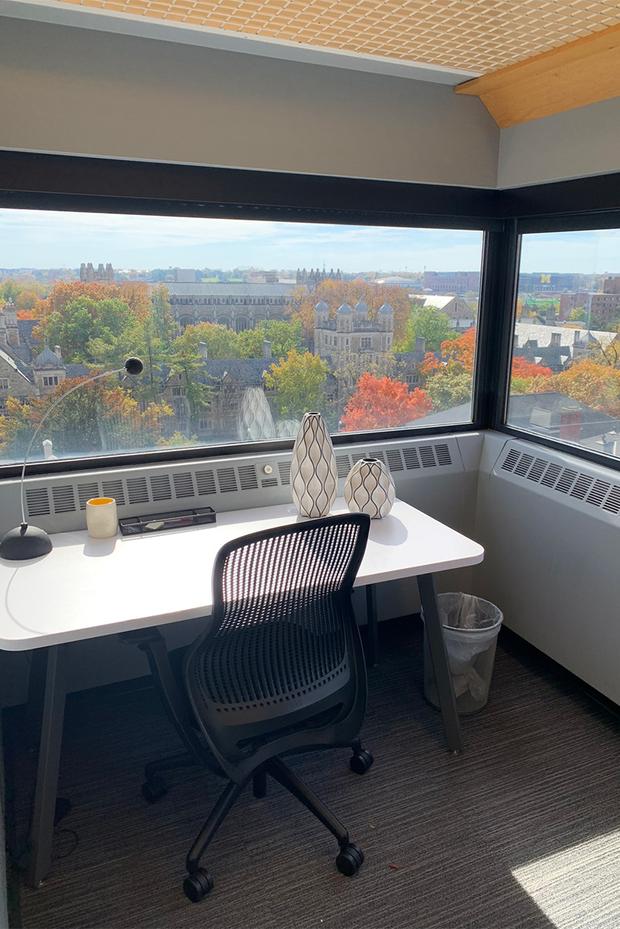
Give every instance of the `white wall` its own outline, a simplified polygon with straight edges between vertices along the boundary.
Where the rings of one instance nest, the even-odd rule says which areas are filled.
[[[9,148],[399,180],[490,187],[495,184],[499,131],[478,98],[456,97],[451,86],[259,57],[185,45],[2,17],[0,33],[0,148]]]
[[[512,187],[620,171],[620,97],[501,130],[498,172],[498,187]]]

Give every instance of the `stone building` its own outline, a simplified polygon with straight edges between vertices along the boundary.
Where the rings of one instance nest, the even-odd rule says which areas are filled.
[[[312,267],[309,271],[305,268],[298,268],[296,274],[296,281],[297,285],[303,285],[307,286],[309,290],[313,290],[319,284],[326,280],[335,280],[339,281],[343,279],[343,273],[339,268],[334,271],[333,267],[328,273],[324,268],[322,271],[318,268],[314,269]]]
[[[8,347],[13,349],[19,347],[20,341],[18,320],[16,307],[10,302],[5,304],[0,313],[0,348]]]
[[[32,360],[32,372],[35,385],[40,396],[53,392],[58,385],[64,381],[67,375],[67,369],[63,361],[60,346],[55,346],[54,352],[47,346]]]
[[[377,363],[392,351],[394,328],[394,310],[389,304],[383,304],[377,311],[375,318],[371,319],[369,308],[365,302],[359,301],[354,308],[347,304],[342,304],[337,310],[334,318],[330,318],[329,307],[323,300],[315,305],[314,353],[329,361],[332,369],[340,368],[353,358],[363,357],[368,364]]]
[[[272,319],[281,320],[286,319],[295,285],[288,283],[168,283],[167,285],[171,310],[181,329],[199,322],[210,322],[224,325],[239,332],[254,328],[260,321]]]
[[[27,372],[19,361],[14,358],[6,351],[0,348],[0,414],[4,410],[8,397],[15,398],[22,402],[37,396],[38,391],[28,376]]]
[[[109,261],[105,266],[100,262],[96,270],[91,262],[85,263],[83,262],[80,267],[80,281],[87,282],[114,283],[114,269]]]

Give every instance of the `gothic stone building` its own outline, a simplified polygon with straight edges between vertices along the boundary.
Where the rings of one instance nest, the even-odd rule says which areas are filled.
[[[287,318],[287,311],[296,285],[283,283],[241,283],[237,284],[217,283],[167,283],[167,288],[172,312],[181,329],[199,322],[210,322],[224,325],[238,332],[254,328],[260,321],[272,319],[282,320]]]
[[[362,356],[370,363],[378,362],[392,351],[394,324],[393,308],[387,302],[378,309],[375,319],[370,319],[369,309],[366,303],[359,301],[354,308],[345,303],[338,308],[334,318],[330,318],[328,306],[323,300],[315,305],[314,353],[330,361],[333,369],[340,368],[354,357]]]

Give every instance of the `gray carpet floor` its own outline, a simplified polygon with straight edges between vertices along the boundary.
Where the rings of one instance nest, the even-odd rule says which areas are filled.
[[[267,798],[259,801],[248,791],[228,818],[206,857],[217,886],[199,906],[189,903],[181,892],[185,855],[222,783],[203,773],[181,776],[159,804],[148,807],[139,794],[144,762],[178,750],[178,743],[151,689],[85,693],[69,700],[61,774],[61,793],[70,797],[74,808],[58,830],[54,871],[42,889],[34,892],[21,885],[15,922],[29,929],[152,927],[235,929],[567,929],[618,929],[620,925],[620,733],[617,720],[588,699],[570,680],[511,647],[499,647],[491,702],[481,714],[463,720],[466,752],[454,758],[445,751],[439,714],[422,700],[421,628],[412,620],[382,627],[381,662],[370,674],[370,703],[363,735],[377,762],[363,778],[348,771],[348,752],[336,750],[297,757],[291,764],[335,810],[367,855],[365,865],[353,880],[335,870],[335,842],[307,811],[271,781]],[[24,830],[26,812],[17,789],[14,803],[17,831]],[[23,759],[15,759],[16,787],[27,781]]]

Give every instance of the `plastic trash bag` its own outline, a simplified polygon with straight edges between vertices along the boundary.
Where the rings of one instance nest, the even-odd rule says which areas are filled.
[[[474,712],[486,704],[492,675],[496,643],[503,616],[498,607],[484,599],[463,593],[447,593],[438,596],[438,608],[459,712]],[[425,688],[427,699],[437,705],[436,691],[427,647],[425,647]]]

